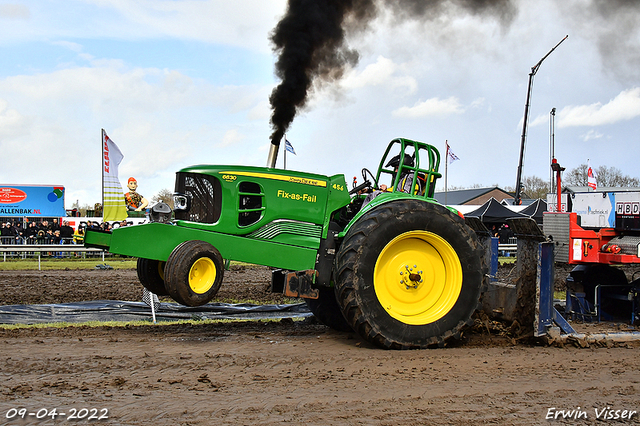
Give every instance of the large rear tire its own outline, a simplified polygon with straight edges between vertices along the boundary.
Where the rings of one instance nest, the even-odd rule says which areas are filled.
[[[165,285],[169,294],[176,302],[188,306],[200,306],[206,304],[215,297],[222,283],[224,271],[223,260],[218,250],[209,243],[195,240],[197,241],[186,241],[175,248],[169,257],[165,269]]]
[[[137,263],[137,275],[140,282],[147,290],[159,296],[165,296],[169,294],[165,288],[164,275],[165,262],[151,259],[138,258]]]
[[[459,338],[461,329],[472,322],[471,317],[479,305],[485,271],[481,247],[475,234],[461,218],[439,204],[416,200],[392,201],[377,207],[364,215],[348,231],[336,257],[336,296],[347,321],[363,338],[380,347],[394,349],[421,348],[443,346],[449,338]]]
[[[335,330],[345,332],[354,331],[345,318],[340,307],[337,302],[335,291],[331,288],[319,288],[319,299],[304,299],[307,306],[319,322]]]

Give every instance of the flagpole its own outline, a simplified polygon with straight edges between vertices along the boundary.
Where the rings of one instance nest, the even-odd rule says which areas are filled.
[[[154,295],[156,294],[149,292],[150,293],[151,305],[152,316],[153,324],[156,324],[156,319]]]
[[[286,143],[286,134],[284,134],[285,145],[284,154],[284,170],[286,170],[286,159],[287,153],[286,155],[287,150]]]
[[[449,151],[448,140],[445,141],[446,145],[445,166],[445,203],[443,204],[447,205],[448,197],[448,190],[447,185],[448,173],[449,153]]]

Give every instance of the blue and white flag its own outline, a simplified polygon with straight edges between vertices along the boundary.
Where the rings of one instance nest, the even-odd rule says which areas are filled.
[[[285,147],[287,151],[293,153],[291,154],[297,155],[291,143],[286,139],[285,140]]]

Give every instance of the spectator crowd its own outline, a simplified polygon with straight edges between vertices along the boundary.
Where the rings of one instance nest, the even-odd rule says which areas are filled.
[[[100,223],[96,221],[81,222],[75,230],[67,220],[63,220],[61,224],[57,218],[53,218],[51,221],[45,220],[39,222],[29,221],[15,220],[3,220],[1,224],[0,233],[0,240],[3,245],[14,244],[83,244],[85,229],[88,227],[109,231],[117,227],[131,225],[132,223],[126,221],[110,223],[108,222]]]

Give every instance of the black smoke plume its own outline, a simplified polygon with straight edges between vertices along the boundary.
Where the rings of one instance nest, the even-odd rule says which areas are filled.
[[[296,115],[297,111],[306,105],[309,93],[318,82],[329,82],[340,78],[347,68],[357,65],[359,58],[358,52],[348,47],[345,38],[348,34],[363,31],[381,10],[390,10],[399,20],[412,19],[416,20],[431,19],[451,9],[460,10],[473,14],[489,14],[504,20],[513,16],[514,8],[510,0],[289,0],[287,11],[272,33],[271,40],[278,55],[275,72],[281,83],[271,92],[270,99],[272,110],[271,122],[273,131],[271,138],[271,143],[277,146]]]
[[[286,14],[273,31],[271,39],[279,55],[275,73],[282,81],[272,92],[270,98],[272,109],[272,130],[271,141],[275,146],[279,144],[285,132],[294,118],[298,109],[305,106],[309,92],[315,79],[320,78],[329,80],[341,77],[346,65],[356,65],[358,60],[358,53],[345,46],[345,32],[344,23],[347,16],[366,18],[360,14],[376,10],[372,0],[289,0]]]

